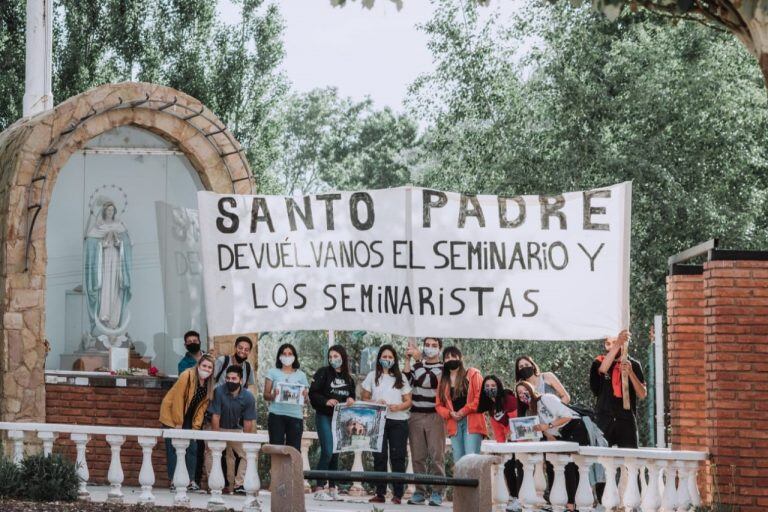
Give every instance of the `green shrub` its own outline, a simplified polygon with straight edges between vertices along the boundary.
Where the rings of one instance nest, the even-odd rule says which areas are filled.
[[[19,496],[22,490],[22,480],[19,466],[17,465],[11,460],[5,457],[0,457],[0,498],[14,498]]]
[[[33,455],[22,460],[20,471],[20,475],[23,488],[21,498],[37,501],[75,501],[78,496],[79,477],[77,476],[75,464],[59,455],[48,456],[40,455]]]

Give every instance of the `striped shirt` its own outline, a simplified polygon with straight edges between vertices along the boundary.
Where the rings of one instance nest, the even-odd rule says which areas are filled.
[[[443,366],[441,362],[431,363],[427,363],[420,361],[414,364],[411,372],[403,372],[412,387],[412,403],[411,412],[430,413],[435,413],[435,400],[437,389]]]

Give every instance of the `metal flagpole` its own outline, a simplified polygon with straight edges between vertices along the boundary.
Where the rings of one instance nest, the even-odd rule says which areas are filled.
[[[667,445],[666,441],[665,418],[665,396],[664,387],[665,383],[663,335],[663,319],[662,315],[654,315],[654,332],[655,382],[656,420],[656,443],[658,448],[665,448]]]

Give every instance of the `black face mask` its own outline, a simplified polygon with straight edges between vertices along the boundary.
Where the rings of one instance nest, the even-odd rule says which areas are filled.
[[[240,384],[236,382],[231,382],[227,381],[226,384],[227,389],[231,394],[239,389],[240,389]]]
[[[451,371],[456,370],[460,367],[462,361],[458,360],[450,360],[444,363],[444,367],[447,371]]]
[[[191,343],[187,345],[186,346],[187,351],[191,354],[195,354],[199,352],[201,347],[200,343]]]
[[[532,367],[525,367],[519,370],[520,379],[525,380],[529,379],[531,377],[535,374],[535,369]]]
[[[234,357],[236,361],[240,364],[241,364],[248,358],[242,358],[238,355],[240,354],[235,354]]]
[[[498,390],[497,388],[485,388],[484,390],[488,397],[494,399],[492,398],[496,398]]]

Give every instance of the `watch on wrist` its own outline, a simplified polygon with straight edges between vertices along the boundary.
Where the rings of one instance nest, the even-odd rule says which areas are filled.
[[[553,427],[553,423],[551,422],[549,423],[548,424],[548,429],[552,429]]]

